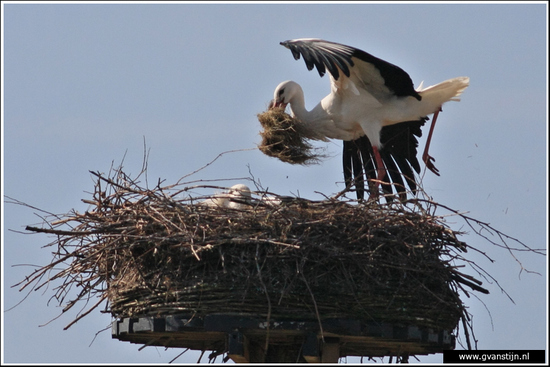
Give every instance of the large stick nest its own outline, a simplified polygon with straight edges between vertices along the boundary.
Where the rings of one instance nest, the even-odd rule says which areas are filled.
[[[56,234],[54,261],[26,278],[24,287],[48,275],[45,284],[60,278],[64,283],[56,289],[56,298],[63,303],[73,285],[81,289],[67,304],[66,310],[79,301],[89,301],[91,296],[99,297],[98,305],[107,298],[110,313],[117,318],[144,315],[156,315],[188,312],[199,316],[223,312],[238,312],[257,316],[299,320],[314,320],[330,317],[348,317],[415,325],[447,330],[454,329],[467,312],[457,293],[465,284],[474,290],[486,293],[479,281],[458,271],[454,263],[468,247],[457,238],[458,233],[445,226],[443,219],[413,205],[411,209],[401,204],[390,206],[351,203],[335,200],[312,201],[295,198],[276,205],[262,199],[263,193],[257,193],[240,210],[200,204],[191,194],[199,186],[144,189],[118,170],[111,178],[96,173],[97,180],[92,200],[83,200],[92,206],[84,213],[74,212],[49,223],[49,228],[26,227],[28,230]]]

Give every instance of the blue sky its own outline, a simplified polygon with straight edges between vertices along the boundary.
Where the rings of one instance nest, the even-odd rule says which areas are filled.
[[[255,148],[260,141],[257,114],[264,111],[278,82],[291,79],[303,85],[307,107],[311,108],[329,92],[329,80],[307,70],[302,60],[297,61],[278,42],[293,38],[316,37],[357,47],[405,69],[418,87],[423,80],[425,87],[456,76],[469,76],[472,82],[459,103],[448,102],[439,118],[430,149],[442,176],[422,172],[422,187],[435,201],[468,214],[535,248],[546,248],[548,211],[547,5],[518,3],[462,4],[188,4],[3,4],[3,71],[2,146],[3,194],[56,214],[85,210],[94,184],[90,169],[105,172],[124,158],[125,172],[136,175],[141,168],[144,138],[149,149],[148,180],[164,179],[169,184],[198,169],[225,151]],[[75,317],[71,312],[42,327],[62,311],[50,298],[52,289],[32,293],[13,309],[26,295],[11,287],[35,268],[18,264],[46,265],[51,259],[51,249],[42,247],[54,239],[48,236],[20,234],[26,225],[41,225],[40,211],[3,202],[2,273],[3,312],[3,362],[100,363],[167,363],[182,351],[148,347],[138,352],[139,346],[111,339],[109,331],[94,335],[110,324],[110,316],[96,311],[65,331],[61,329]],[[494,264],[473,253],[468,255],[496,278],[516,303],[511,303],[495,284],[485,284],[492,294],[464,300],[473,316],[478,349],[547,349],[547,258],[526,253],[516,255],[527,269],[539,272],[541,276],[524,272],[510,254],[475,235],[460,218],[450,217],[446,220],[453,229],[468,232],[461,239],[493,257]],[[285,164],[252,149],[224,155],[213,164],[192,177],[200,179],[249,177],[249,170],[272,192],[315,199],[343,190],[341,170],[341,142],[319,143],[330,157],[318,165],[304,167]],[[176,361],[194,363],[200,353],[190,351]],[[419,358],[427,362],[442,362],[441,355]],[[227,180],[228,186],[243,180]]]

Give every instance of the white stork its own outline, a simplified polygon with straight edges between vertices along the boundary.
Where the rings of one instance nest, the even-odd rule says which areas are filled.
[[[303,89],[295,81],[286,81],[279,84],[274,93],[273,107],[285,108],[288,103],[294,116],[309,128],[306,137],[313,139],[339,139],[344,141],[343,161],[345,182],[348,187],[353,183],[350,176],[354,173],[358,199],[363,199],[363,168],[370,181],[377,183],[370,188],[370,199],[378,197],[378,183],[382,183],[385,192],[392,192],[390,181],[402,198],[406,197],[402,174],[413,192],[417,189],[412,168],[419,174],[420,168],[416,155],[418,143],[416,137],[421,136],[421,129],[430,114],[434,115],[423,157],[428,169],[439,175],[428,153],[429,144],[438,113],[445,101],[456,100],[469,84],[469,77],[457,77],[423,89],[415,90],[410,76],[402,69],[356,48],[324,40],[307,38],[286,41],[279,43],[290,49],[296,61],[302,56],[309,71],[316,67],[321,77],[329,70],[332,91],[310,111],[306,110]]]
[[[251,192],[248,186],[241,184],[236,184],[229,188],[228,193],[220,193],[216,194],[200,203],[203,205],[235,209],[247,209],[251,201]]]

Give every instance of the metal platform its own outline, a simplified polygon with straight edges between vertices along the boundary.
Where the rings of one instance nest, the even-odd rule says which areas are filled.
[[[119,319],[112,324],[112,337],[120,340],[143,345],[188,348],[194,350],[210,350],[216,355],[226,354],[236,362],[337,362],[340,357],[351,356],[364,356],[373,357],[394,356],[406,359],[410,355],[423,355],[443,352],[455,348],[455,338],[450,331],[438,331],[410,325],[394,325],[387,323],[339,318],[325,319],[321,324],[317,321],[271,320],[238,314],[212,314],[201,318],[180,314],[154,317],[150,316]],[[266,339],[269,346],[266,351]]]

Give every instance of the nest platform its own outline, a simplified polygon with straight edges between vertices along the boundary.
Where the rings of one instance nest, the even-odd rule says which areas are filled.
[[[266,320],[245,314],[211,314],[204,317],[182,314],[153,317],[149,316],[120,319],[113,323],[112,332],[113,338],[138,344],[160,346],[172,348],[187,348],[195,350],[212,351],[208,359],[224,353],[235,362],[308,362],[312,363],[325,362],[337,363],[341,356],[362,356],[375,357],[394,356],[403,360],[412,355],[425,355],[455,349],[455,336],[449,331],[439,331],[408,325],[396,325],[371,321],[348,319],[324,319],[321,324],[317,320],[311,321]]]
[[[285,350],[296,361],[320,361],[343,356],[402,356],[435,353],[455,347],[454,331],[467,312],[457,292],[467,286],[472,290],[487,293],[476,279],[460,272],[455,262],[468,247],[442,219],[413,204],[367,204],[337,200],[312,201],[298,198],[281,200],[278,204],[263,200],[264,193],[258,192],[239,209],[200,205],[200,198],[187,194],[198,186],[144,189],[120,172],[110,177],[99,174],[89,209],[84,213],[75,213],[51,223],[49,228],[26,228],[34,231],[56,234],[57,257],[50,266],[36,271],[34,277],[65,264],[65,269],[49,276],[48,280],[67,279],[57,290],[56,298],[62,301],[68,296],[71,283],[76,283],[81,290],[68,306],[94,297],[108,301],[107,311],[116,320],[113,324],[113,338],[143,344],[209,350],[215,355],[226,353],[236,361],[267,361],[269,353]],[[251,356],[259,350],[263,358]]]

